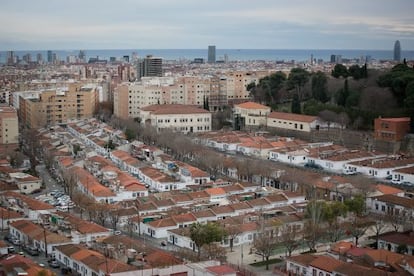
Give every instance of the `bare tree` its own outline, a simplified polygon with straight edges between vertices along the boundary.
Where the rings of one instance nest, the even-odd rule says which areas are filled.
[[[369,221],[363,218],[355,217],[351,223],[348,227],[348,231],[351,236],[355,238],[355,246],[358,246],[359,238],[364,235],[369,227],[371,226],[372,222]]]
[[[286,255],[290,257],[293,251],[297,249],[298,248],[300,244],[299,237],[299,232],[296,227],[288,225],[285,225],[281,227],[281,234],[279,238],[280,243],[286,248]]]
[[[121,215],[121,213],[123,209],[115,207],[114,208],[110,208],[110,211],[108,213],[109,219],[111,223],[112,227],[112,228],[114,231],[117,230],[117,225],[120,219]]]
[[[385,220],[391,224],[394,229],[395,232],[399,232],[399,231],[401,227],[404,222],[404,217],[399,214],[397,214],[389,213],[385,215]]]
[[[221,262],[225,262],[226,260],[226,253],[225,249],[218,244],[216,243],[209,243],[211,244],[206,244],[202,246],[203,250],[203,252],[206,256],[209,259],[220,260]]]
[[[233,224],[229,225],[225,225],[225,227],[226,235],[229,241],[230,245],[230,249],[231,253],[233,251],[234,241],[242,232],[240,226],[241,225],[236,225]]]
[[[67,170],[62,173],[63,182],[62,183],[65,193],[72,197],[74,192],[77,187],[78,183],[78,179],[77,175],[73,174],[70,170]]]
[[[386,224],[383,217],[379,216],[377,216],[373,217],[374,220],[373,225],[373,229],[375,233],[376,241],[376,245],[378,249],[378,245],[379,237],[385,229],[386,228]]]
[[[324,110],[319,113],[319,117],[327,123],[328,127],[328,133],[330,129],[330,126],[332,123],[337,121],[337,114],[335,112],[328,110]]]
[[[276,248],[277,244],[277,238],[272,236],[267,233],[263,231],[259,233],[254,241],[253,245],[255,250],[256,250],[256,254],[261,255],[263,261],[268,261],[273,251]],[[268,262],[266,264],[266,270],[268,270],[269,266]]]
[[[137,199],[133,201],[135,209],[136,209],[136,211],[138,219],[138,235],[141,236],[141,229],[140,224],[141,220],[140,213],[141,206],[139,205],[141,204],[139,200]]]

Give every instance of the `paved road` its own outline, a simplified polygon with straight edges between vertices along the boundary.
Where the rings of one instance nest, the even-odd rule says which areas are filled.
[[[57,183],[57,181],[52,177],[44,164],[43,164],[36,166],[36,172],[37,170],[39,176],[42,180],[44,182],[45,188],[41,193],[44,194],[51,192],[53,190],[63,190],[63,187]]]

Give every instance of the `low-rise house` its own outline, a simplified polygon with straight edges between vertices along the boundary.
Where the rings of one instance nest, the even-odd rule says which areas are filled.
[[[19,193],[6,191],[0,194],[2,201],[6,203],[8,208],[12,210],[18,211],[24,214],[25,217],[33,221],[37,221],[41,214],[48,214],[55,211],[57,209],[51,205]]]
[[[383,249],[398,253],[405,253],[414,256],[414,231],[408,231],[404,232],[390,232],[378,235],[378,240],[377,249]]]
[[[112,203],[117,201],[116,198],[116,193],[109,188],[99,183],[97,179],[87,171],[85,169],[75,166],[70,169],[70,173],[77,176],[77,188],[83,193],[97,201],[100,202]]]
[[[112,234],[111,230],[104,227],[93,222],[87,221],[65,212],[57,212],[51,215],[50,219],[50,223],[52,228],[67,236],[71,238],[73,242],[77,244],[82,243],[90,243],[95,240],[99,238],[106,237]]]
[[[9,224],[12,222],[19,220],[26,219],[21,213],[11,210],[1,207],[0,208],[0,224],[2,232],[4,230],[10,229],[9,228]]]
[[[349,168],[356,168],[356,172],[366,175],[384,179],[387,178],[387,179],[392,178],[396,182],[402,182],[402,179],[395,174],[393,175],[393,171],[398,169],[410,167],[414,162],[414,158],[404,158],[400,156],[392,157],[387,157],[383,156],[382,158],[378,158],[358,161],[354,162],[350,162],[348,165]]]
[[[151,188],[158,191],[162,192],[174,190],[180,190],[185,189],[186,183],[179,180],[155,168],[151,167],[144,167],[140,169],[140,179]]]
[[[271,112],[267,117],[267,127],[278,128],[282,129],[300,131],[305,132],[309,132],[313,130],[318,130],[321,128],[327,127],[325,123],[315,116],[304,115],[291,113],[279,112]]]
[[[10,173],[9,176],[13,182],[17,185],[19,189],[22,194],[30,194],[34,192],[40,191],[42,185],[41,180],[40,178],[32,176],[32,175],[20,172],[15,172],[17,173]]]
[[[271,108],[254,102],[247,102],[235,105],[233,109],[233,114],[234,120],[239,121],[239,128],[243,128],[247,126],[252,127],[266,126],[266,119],[268,115],[271,111]]]
[[[397,184],[407,182],[411,184],[412,185],[414,185],[414,166],[410,166],[406,167],[398,169],[393,169],[391,173],[392,177],[391,175],[392,182]]]
[[[138,273],[138,268],[116,260],[109,258],[103,254],[77,245],[64,245],[56,247],[56,260],[64,266],[81,275],[89,276],[98,275],[118,275],[118,273],[127,272],[131,272]]]
[[[0,274],[3,275],[38,275],[40,274],[46,276],[50,276],[57,275],[53,271],[41,266],[30,258],[16,254],[0,260]]]
[[[185,214],[177,215],[153,221],[146,223],[141,222],[140,228],[143,233],[152,237],[157,238],[167,238],[167,231],[173,229],[188,227],[193,223],[197,222],[197,218],[191,213],[187,213]]]
[[[386,195],[378,196],[372,198],[371,203],[370,210],[374,213],[385,215],[398,216],[403,217],[407,219],[414,219],[414,198],[402,197],[390,194]]]
[[[62,235],[57,234],[47,230],[45,226],[42,226],[26,220],[21,220],[10,223],[10,233],[18,239],[20,240],[21,244],[32,247],[36,248],[40,251],[45,252],[48,254],[53,254],[55,246],[67,244],[72,244],[72,240]]]

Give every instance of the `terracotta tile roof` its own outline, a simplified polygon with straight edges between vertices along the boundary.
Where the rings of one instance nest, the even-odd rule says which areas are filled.
[[[367,267],[352,263],[347,263],[343,262],[342,264],[335,268],[335,276],[338,272],[340,276],[341,275],[350,275],[371,276],[385,276],[390,275],[390,273],[386,271],[381,270],[371,267]],[[395,273],[391,273],[391,275],[393,274]]]
[[[378,184],[377,186],[376,184],[376,189],[383,194],[391,194],[395,195],[403,192],[403,191],[397,188],[390,186],[382,184]]]
[[[207,192],[210,196],[221,195],[225,195],[226,193],[224,189],[222,188],[217,187],[215,188],[209,188],[204,191]]]
[[[190,202],[194,199],[189,195],[191,194],[186,194],[182,193],[184,194],[178,194],[171,196],[171,200],[172,199],[174,203]]]
[[[395,122],[410,122],[411,118],[410,120],[410,117],[400,117],[396,118],[378,118],[382,121]]]
[[[238,192],[242,192],[245,190],[238,184],[233,184],[235,185],[231,185],[220,187],[227,193]]]
[[[414,247],[414,231],[409,231],[405,232],[392,232],[386,233],[379,235],[379,239],[382,240],[399,245],[404,245],[402,244],[409,245],[413,247]]]
[[[235,203],[228,205],[233,209],[237,211],[238,210],[243,210],[252,209],[252,207],[246,202],[239,202]]]
[[[101,254],[98,252],[92,250],[84,249],[84,248],[78,251],[77,251],[70,256],[73,259],[77,261],[83,262],[83,260],[91,256],[94,256],[102,258],[104,260],[105,257]]]
[[[15,198],[26,204],[29,209],[34,210],[54,210],[55,208],[54,206],[32,198],[28,196],[18,193],[10,191],[7,191],[1,194],[7,198]]]
[[[331,246],[330,250],[339,254],[344,254],[350,249],[354,247],[354,243],[352,242],[344,241],[340,241],[332,245]]]
[[[70,172],[77,176],[81,185],[93,195],[93,196],[98,197],[111,197],[117,195],[107,187],[104,186],[98,182],[96,178],[87,171],[85,169],[75,166],[70,169]]]
[[[235,107],[243,108],[244,109],[268,109],[270,112],[270,107],[254,102],[246,102],[239,104],[235,105]]]
[[[137,269],[137,267],[129,265],[125,263],[121,262],[117,260],[108,258],[108,259],[99,265],[97,271],[101,270],[102,271],[108,274],[116,273],[120,273],[130,271],[136,271]],[[107,270],[108,268],[108,272]]]
[[[141,173],[154,180],[162,183],[173,182],[177,182],[174,178],[168,175],[157,169],[150,167],[142,167],[144,168],[140,168]]]
[[[154,114],[164,115],[169,114],[209,114],[210,112],[197,106],[186,105],[176,104],[167,104],[163,105],[155,105],[147,106],[140,109],[143,111],[149,111]]]
[[[209,200],[210,196],[206,191],[196,191],[194,192],[190,192],[189,195],[192,200],[203,199]]]
[[[309,266],[317,257],[313,255],[309,254],[301,254],[303,255],[292,256],[287,258],[287,260],[300,264],[304,266]]]
[[[206,271],[207,270],[215,275],[221,275],[234,274],[237,272],[234,269],[226,265],[217,265],[219,266],[214,266],[206,267]]]
[[[403,168],[395,170],[393,171],[396,172],[407,174],[414,175],[414,166],[410,166],[408,167]]]
[[[153,221],[152,221],[147,224],[155,228],[176,227],[177,223],[173,218],[169,217],[167,218],[160,219]]]
[[[225,205],[221,206],[215,206],[210,209],[214,212],[214,213],[218,215],[220,214],[224,214],[233,213],[234,211],[234,209],[229,205]]]
[[[178,265],[184,263],[180,259],[169,253],[161,250],[156,250],[146,255],[145,259],[148,265],[152,267],[158,267],[169,266]]]
[[[297,114],[281,112],[271,112],[268,116],[268,118],[285,120],[303,122],[310,123],[316,120],[317,118],[316,116],[312,116],[306,115]]]
[[[270,195],[265,197],[268,201],[272,203],[279,202],[287,202],[288,200],[288,199],[284,194],[278,193],[280,194],[276,194]]]
[[[183,214],[177,215],[172,217],[174,221],[176,221],[178,223],[195,222],[197,221],[197,218],[191,213],[185,213],[187,214]]]
[[[207,210],[202,210],[197,212],[193,212],[193,215],[197,218],[215,218],[216,216],[216,214],[210,209],[205,209]]]
[[[69,222],[74,229],[82,234],[95,233],[106,233],[110,231],[106,228],[93,222],[90,222],[79,218],[70,214],[63,212],[59,212],[59,211],[55,213],[57,214],[65,220]]]
[[[319,256],[309,264],[311,266],[327,272],[331,273],[338,267],[344,263],[340,261],[331,257],[325,256]]]
[[[378,196],[373,198],[376,199],[379,201],[390,203],[408,208],[414,208],[414,198],[410,198],[402,197],[391,194],[387,194],[385,195]]]
[[[21,214],[17,212],[11,210],[5,209],[7,208],[0,207],[0,213],[2,217],[6,220],[7,219],[12,219],[23,218],[25,217]]]

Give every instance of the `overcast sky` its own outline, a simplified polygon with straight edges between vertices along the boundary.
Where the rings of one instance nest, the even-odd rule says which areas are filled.
[[[217,0],[32,0],[0,0],[0,50],[31,50],[52,49],[56,50],[85,49],[156,49],[205,48],[211,44],[224,49],[392,49],[395,40],[401,40],[402,50],[414,50],[414,0]]]

